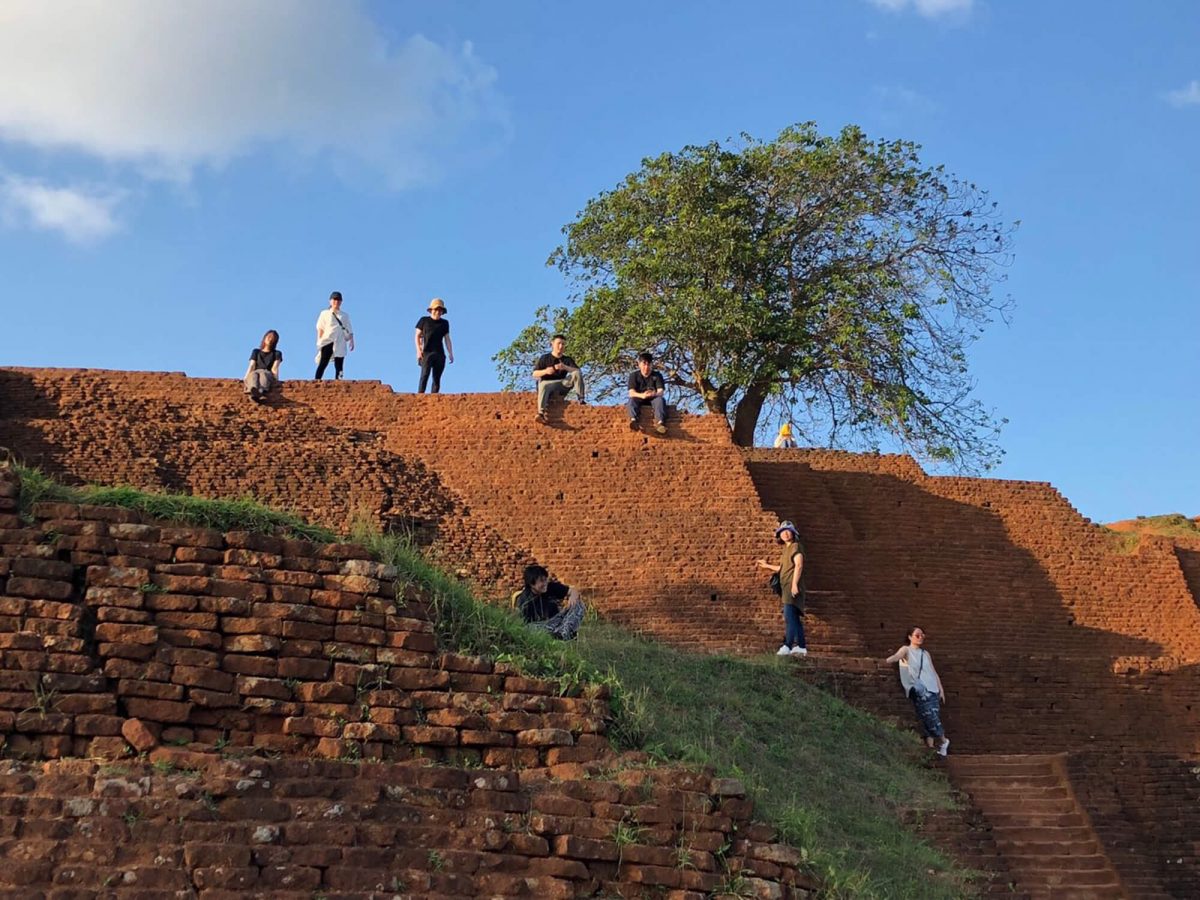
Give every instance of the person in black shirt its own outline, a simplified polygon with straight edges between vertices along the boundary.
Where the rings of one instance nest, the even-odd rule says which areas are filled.
[[[431,393],[440,393],[440,379],[447,362],[454,363],[449,321],[444,316],[446,309],[444,302],[439,298],[433,298],[427,311],[428,315],[421,317],[416,324],[415,339],[417,361],[421,368],[418,393],[424,393],[431,373],[432,377]]]
[[[561,640],[571,640],[575,638],[584,617],[586,609],[577,589],[549,579],[549,573],[544,567],[535,564],[526,567],[524,574],[524,590],[517,595],[516,605],[525,623],[532,628],[543,630]]]
[[[565,336],[556,333],[551,340],[551,351],[541,356],[538,360],[532,373],[537,382],[537,397],[538,409],[536,420],[544,425],[547,421],[547,408],[549,399],[553,396],[565,396],[574,391],[580,404],[586,404],[585,388],[582,373],[574,360],[564,354],[565,344]]]
[[[252,350],[244,380],[244,391],[256,402],[261,402],[273,386],[279,383],[279,371],[283,356],[282,352],[276,349],[279,338],[277,331],[269,329],[264,335],[259,347]]]
[[[656,433],[666,434],[665,417],[665,383],[661,373],[653,369],[653,358],[649,352],[643,352],[638,355],[638,368],[628,377],[628,396],[627,407],[629,415],[629,426],[631,431],[638,431],[638,420],[641,407],[648,404],[652,407]]]

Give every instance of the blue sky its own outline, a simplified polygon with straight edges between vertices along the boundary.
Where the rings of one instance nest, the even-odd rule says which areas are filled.
[[[268,326],[283,333],[284,376],[310,377],[315,318],[332,288],[343,291],[359,342],[346,373],[415,389],[412,327],[432,296],[446,299],[458,358],[443,380],[447,391],[487,391],[498,386],[490,357],[528,322],[534,307],[563,300],[565,284],[543,264],[576,211],[652,154],[742,132],[769,138],[787,124],[814,119],[828,133],[858,123],[872,136],[921,142],[924,158],[989,189],[1006,217],[1022,221],[1006,288],[1017,304],[1012,324],[993,326],[971,355],[978,396],[1008,420],[999,477],[1052,481],[1087,515],[1099,520],[1172,511],[1200,514],[1198,365],[1200,357],[1200,6],[1192,0],[1116,3],[997,0],[858,0],[748,3],[704,2],[199,2],[7,0],[0,12],[0,267],[14,308],[5,364],[184,371],[197,376],[240,376],[249,350]]]

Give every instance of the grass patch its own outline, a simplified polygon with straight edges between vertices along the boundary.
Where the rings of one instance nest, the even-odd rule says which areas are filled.
[[[21,482],[21,513],[28,518],[34,504],[40,502],[59,502],[124,508],[155,518],[223,531],[250,531],[278,536],[324,542],[337,540],[335,533],[328,529],[308,524],[298,516],[273,510],[251,499],[231,500],[214,500],[179,494],[151,493],[124,486],[111,487],[95,486],[72,487],[57,483],[37,469],[14,463],[13,468]]]
[[[1123,555],[1131,555],[1137,552],[1141,543],[1142,533],[1137,531],[1120,532],[1109,530],[1107,536],[1113,552]]]
[[[658,760],[711,766],[720,774],[740,778],[755,801],[757,817],[777,827],[785,840],[803,851],[824,884],[827,897],[888,898],[903,896],[954,898],[968,894],[969,873],[899,824],[903,811],[953,808],[947,780],[929,768],[927,753],[911,732],[902,732],[797,679],[787,662],[775,658],[739,659],[686,653],[642,638],[596,618],[586,622],[577,640],[567,645],[525,628],[509,608],[477,600],[468,588],[431,564],[402,536],[382,535],[364,524],[351,535],[400,571],[400,581],[423,588],[433,599],[439,639],[448,649],[512,662],[529,675],[557,680],[564,692],[593,681],[608,684],[613,693],[615,719],[609,734],[620,747],[645,749]]]
[[[1200,522],[1178,513],[1164,515],[1139,517],[1135,521],[1137,531],[1172,537],[1181,537],[1200,538]]]
[[[416,586],[432,600],[434,623],[440,646],[457,653],[481,656],[513,664],[528,676],[555,681],[563,694],[583,689],[587,684],[608,684],[615,694],[620,694],[620,687],[608,672],[590,665],[578,652],[574,645],[555,640],[544,633],[526,628],[517,616],[502,604],[479,601],[467,586],[430,563],[405,535],[382,534],[372,523],[359,522],[352,527],[350,539],[369,548],[380,560],[398,568],[397,595],[401,595],[407,586]],[[618,707],[622,698],[615,697]]]
[[[929,768],[925,752],[911,733],[902,732],[797,679],[788,660],[746,659],[691,654],[640,638],[610,624],[598,623],[580,632],[577,651],[594,668],[615,672],[626,694],[639,698],[646,749],[657,758],[712,766],[720,773],[741,779],[755,801],[757,817],[776,826],[788,842],[805,852],[832,897],[960,897],[967,893],[967,873],[898,823],[902,810],[934,810],[954,807],[946,779]]]

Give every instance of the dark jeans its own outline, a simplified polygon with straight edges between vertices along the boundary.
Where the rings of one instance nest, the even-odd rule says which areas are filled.
[[[343,376],[343,369],[344,357],[333,357],[334,344],[330,343],[322,346],[320,349],[320,359],[314,376],[316,380],[322,380],[329,362],[332,357],[334,364],[335,374],[335,379],[341,379]]]
[[[801,647],[806,648],[806,644],[804,628],[804,614],[802,609],[790,603],[783,603],[783,614],[785,622],[785,635],[784,644],[790,648],[795,647]]]
[[[421,361],[421,371],[418,389],[418,393],[425,393],[430,373],[432,373],[432,380],[431,393],[440,393],[440,380],[446,365],[446,357],[444,353],[423,353]]]
[[[665,401],[664,396],[660,395],[648,400],[644,399],[629,397],[627,404],[627,408],[630,418],[635,420],[639,417],[639,413],[642,406],[648,404],[652,407],[655,423],[661,423],[665,421]]]

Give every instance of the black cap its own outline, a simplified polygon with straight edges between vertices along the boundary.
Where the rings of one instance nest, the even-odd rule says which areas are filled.
[[[342,300],[342,296],[340,291],[333,291],[331,294],[329,299],[333,299]]]

